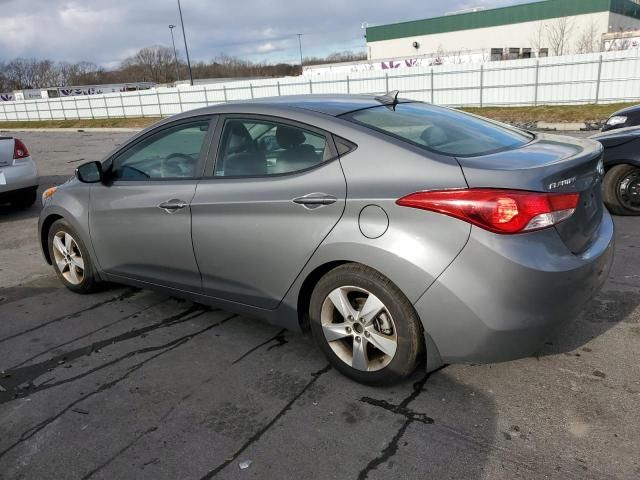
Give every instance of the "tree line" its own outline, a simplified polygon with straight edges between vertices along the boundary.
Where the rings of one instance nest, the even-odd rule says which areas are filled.
[[[135,54],[121,62],[118,68],[110,70],[91,62],[85,61],[74,63],[53,61],[48,59],[18,58],[5,62],[0,62],[0,92],[51,87],[148,82],[163,84],[188,79],[187,65],[179,56],[176,62],[173,50],[163,46],[149,46],[141,49]],[[280,63],[254,62],[227,55],[221,55],[207,62],[199,61],[192,64],[193,79],[244,77],[270,77],[293,76],[300,74],[300,65]],[[324,58],[311,57],[304,60],[305,64],[333,63],[366,59],[366,55],[347,51],[334,53]]]

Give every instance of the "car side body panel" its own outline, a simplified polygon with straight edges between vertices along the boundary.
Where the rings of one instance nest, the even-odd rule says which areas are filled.
[[[193,247],[202,276],[204,294],[270,309],[275,308],[318,246],[339,220],[345,208],[346,184],[339,161],[330,161],[311,170],[297,174],[259,178],[220,178],[204,179],[198,184],[196,194],[191,206]],[[321,193],[334,197],[335,203],[311,209],[293,202],[294,198],[314,193]]]
[[[415,302],[429,286],[447,267],[462,250],[468,239],[471,228],[469,224],[447,216],[398,206],[396,200],[415,191],[443,188],[466,188],[466,183],[456,159],[429,154],[430,158],[425,157],[425,152],[390,138],[371,135],[357,127],[351,129],[346,137],[358,145],[356,150],[343,156],[340,160],[347,179],[347,204],[342,218],[319,247],[298,277],[279,307],[282,317],[288,318],[286,327],[299,320],[297,316],[287,312],[297,312],[300,290],[306,278],[319,267],[334,262],[358,262],[377,270],[394,282],[411,302]],[[381,210],[388,220],[387,229],[381,228],[375,217],[364,215],[372,207]]]

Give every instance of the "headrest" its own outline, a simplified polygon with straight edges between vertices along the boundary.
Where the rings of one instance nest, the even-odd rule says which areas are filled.
[[[299,129],[286,126],[278,126],[276,132],[276,138],[278,143],[281,148],[285,149],[289,149],[300,145],[304,143],[305,139],[304,133]]]
[[[251,137],[248,131],[242,122],[236,121],[231,121],[229,126],[230,126],[227,143],[227,153],[236,153],[245,150],[251,142]]]
[[[443,144],[447,142],[448,137],[445,131],[442,127],[436,125],[432,125],[424,130],[420,136],[421,139],[425,142],[427,146],[435,146]]]

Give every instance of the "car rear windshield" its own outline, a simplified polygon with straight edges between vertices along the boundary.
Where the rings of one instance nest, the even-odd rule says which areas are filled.
[[[533,136],[522,131],[458,111],[422,103],[400,103],[394,107],[383,105],[346,114],[341,117],[359,124],[401,139],[428,150],[451,156],[475,156],[517,148],[530,142]]]

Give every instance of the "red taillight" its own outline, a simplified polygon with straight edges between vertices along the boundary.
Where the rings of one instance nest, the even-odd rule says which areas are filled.
[[[468,222],[495,233],[511,234],[542,229],[556,224],[570,217],[576,209],[579,198],[579,193],[557,194],[510,190],[488,189],[461,189],[457,190],[448,190],[416,192],[399,199],[396,203],[401,206],[411,207],[445,214]]]
[[[29,152],[25,144],[19,139],[14,139],[14,152],[13,159],[16,160],[22,159],[30,156]]]

